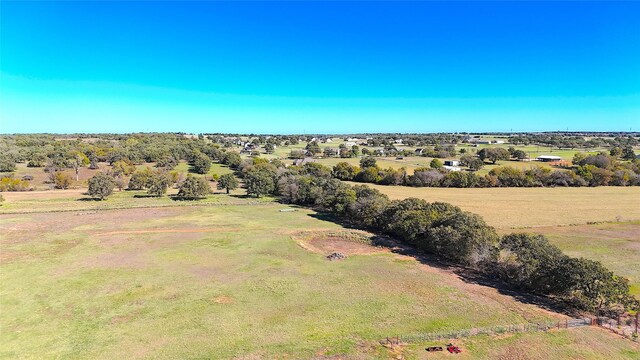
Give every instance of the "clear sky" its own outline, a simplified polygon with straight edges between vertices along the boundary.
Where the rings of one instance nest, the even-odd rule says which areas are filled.
[[[640,130],[640,2],[230,2],[68,1],[26,2],[0,1],[0,132],[111,132],[156,131],[288,133],[494,131],[589,130]]]

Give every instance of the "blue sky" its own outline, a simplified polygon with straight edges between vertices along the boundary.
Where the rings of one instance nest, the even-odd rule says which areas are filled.
[[[0,132],[110,132],[155,131],[291,133],[490,131],[592,130],[640,130],[640,2],[239,2],[54,2],[0,2]]]

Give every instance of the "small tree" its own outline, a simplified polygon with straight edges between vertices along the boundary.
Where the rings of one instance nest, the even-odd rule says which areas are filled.
[[[360,167],[364,169],[364,168],[371,167],[375,167],[377,164],[376,159],[372,157],[365,157],[360,160]]]
[[[118,160],[113,163],[112,168],[112,172],[116,175],[123,175],[127,176],[133,174],[136,169],[135,165],[130,161],[126,159],[122,160]]]
[[[80,180],[79,179],[79,169],[82,167],[88,166],[90,163],[89,158],[83,153],[79,151],[76,151],[71,154],[71,158],[69,162],[71,166],[74,170],[75,171],[76,181]]]
[[[502,148],[483,148],[478,153],[479,158],[484,161],[486,158],[494,164],[499,160],[509,160],[510,154],[506,149]]]
[[[194,169],[197,173],[201,174],[205,174],[208,173],[211,167],[211,161],[209,157],[207,155],[200,153],[195,158],[193,162]]]
[[[227,194],[229,194],[231,190],[233,190],[237,188],[239,184],[238,185],[238,181],[236,178],[233,174],[229,173],[230,174],[225,174],[220,177],[217,184],[217,188],[220,190],[225,189]]]
[[[247,193],[250,195],[254,195],[257,197],[268,194],[273,192],[275,188],[275,183],[273,178],[269,172],[261,169],[253,169],[246,174],[245,181],[247,188]]]
[[[430,163],[430,168],[435,169],[439,169],[443,167],[443,164],[441,160],[434,158]]]
[[[268,154],[272,154],[274,152],[275,148],[274,144],[270,143],[267,143],[265,146],[265,152]]]
[[[169,175],[163,172],[159,171],[154,173],[148,178],[147,183],[147,194],[154,196],[161,196],[165,194],[170,183]]]
[[[53,176],[53,180],[55,188],[60,189],[66,189],[70,186],[72,179],[70,175],[68,173],[59,171],[55,172]]]
[[[189,174],[181,185],[177,196],[184,199],[193,200],[203,198],[210,193],[210,189],[209,185],[205,179],[201,177],[196,177]]]
[[[93,197],[102,200],[111,195],[115,186],[115,182],[112,176],[104,172],[100,172],[88,180],[88,194]]]
[[[227,165],[232,168],[237,168],[242,162],[242,160],[239,154],[235,152],[233,152],[227,151],[223,156],[221,162],[226,165]]]
[[[636,158],[635,152],[631,146],[626,146],[622,151],[622,159],[627,160],[632,160]]]
[[[16,170],[16,165],[14,161],[10,158],[7,156],[0,156],[0,172],[12,172]]]

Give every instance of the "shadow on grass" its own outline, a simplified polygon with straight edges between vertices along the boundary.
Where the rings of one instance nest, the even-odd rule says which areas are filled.
[[[581,314],[576,310],[571,308],[568,304],[563,301],[550,297],[523,292],[504,282],[494,275],[458,265],[436,255],[423,252],[410,245],[388,236],[379,234],[376,234],[371,237],[371,245],[386,248],[396,254],[407,256],[413,258],[422,264],[445,271],[467,283],[475,284],[493,288],[503,295],[509,296],[522,303],[535,305],[546,310],[571,316],[578,316]],[[347,229],[356,229],[369,231],[375,234],[375,230],[356,226],[330,213],[325,213],[318,212],[307,215],[319,220],[338,224]]]
[[[162,196],[146,194],[137,194],[133,195],[133,198],[161,198]]]
[[[231,194],[228,196],[241,199],[250,199],[250,198],[254,199],[258,199],[258,198],[252,195],[247,195]]]
[[[102,200],[98,198],[89,197],[85,197],[83,198],[79,198],[75,200],[78,201],[89,202],[94,201],[98,202],[102,201]]]
[[[206,197],[193,198],[189,197],[185,197],[174,195],[170,195],[168,196],[171,200],[176,201],[193,201],[195,202],[206,199]]]

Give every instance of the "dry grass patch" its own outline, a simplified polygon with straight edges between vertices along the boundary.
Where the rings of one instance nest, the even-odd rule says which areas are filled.
[[[430,202],[440,201],[450,203],[468,211],[481,215],[489,224],[498,228],[517,228],[556,225],[583,224],[592,222],[640,220],[640,187],[615,187],[549,188],[473,188],[469,189],[447,188],[417,188],[402,186],[387,186],[367,184],[394,199],[402,199],[410,197],[420,198]]]

